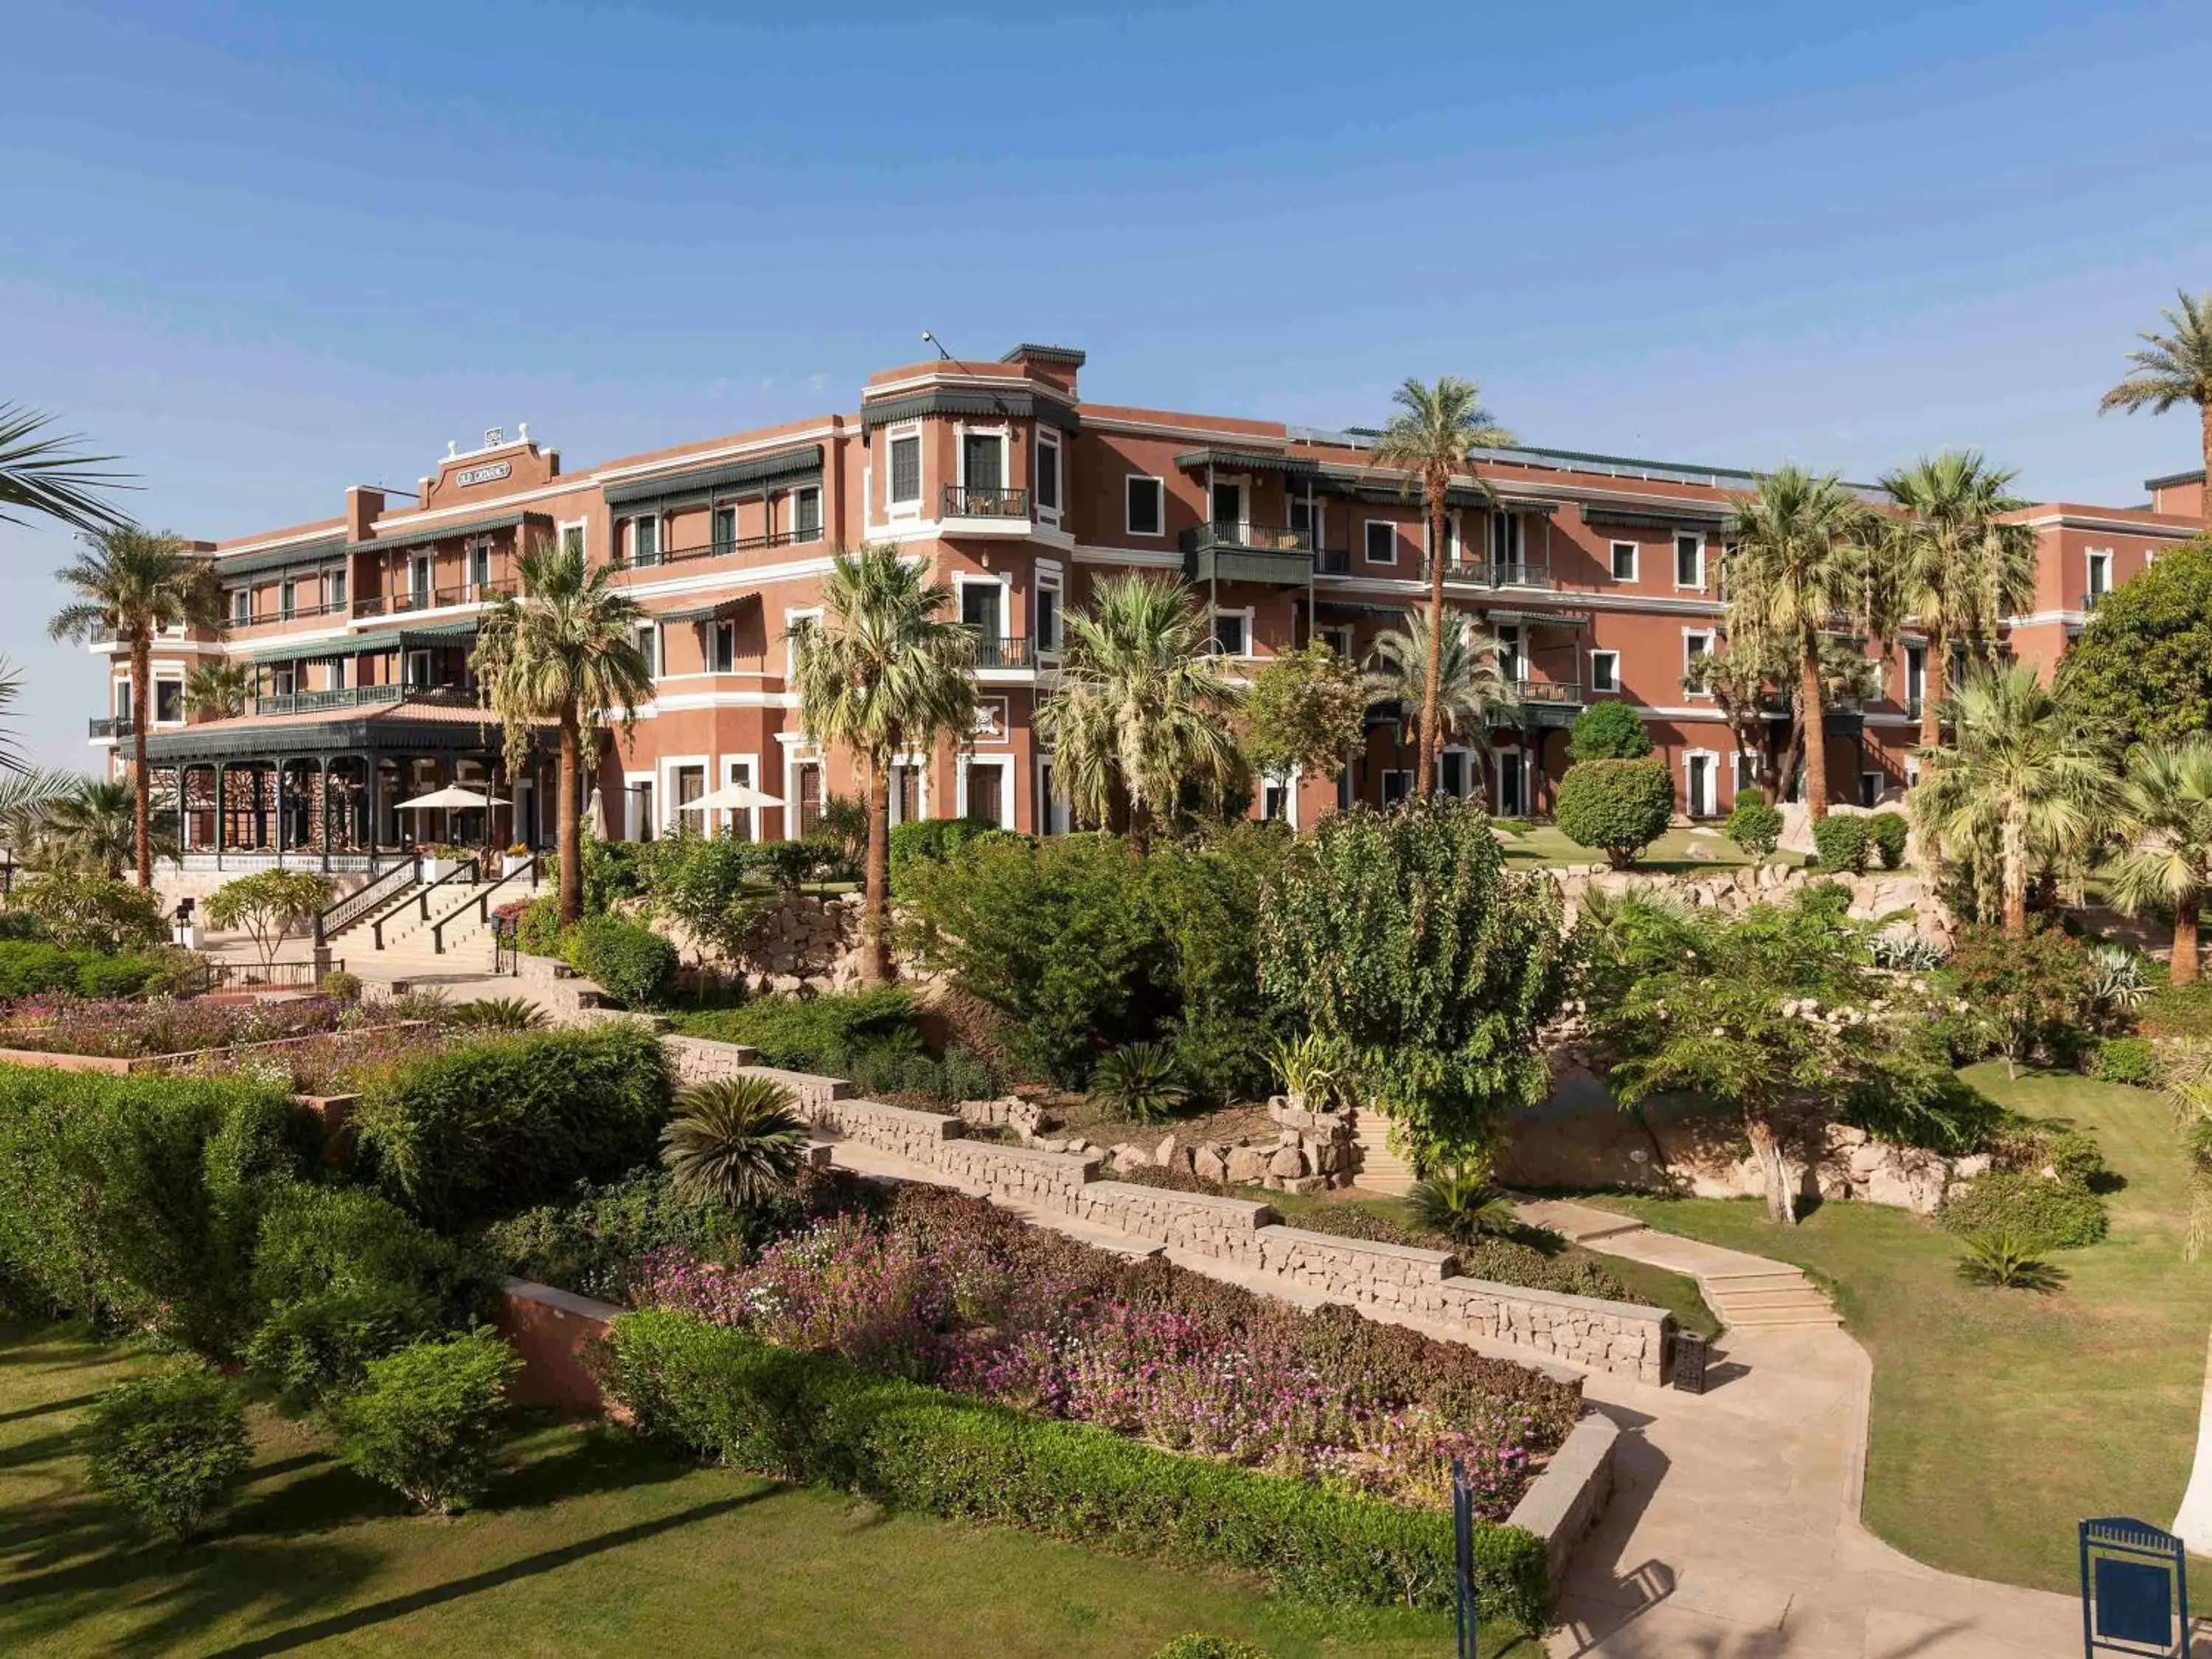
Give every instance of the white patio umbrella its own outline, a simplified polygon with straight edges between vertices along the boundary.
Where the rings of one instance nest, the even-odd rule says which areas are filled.
[[[681,811],[738,811],[780,807],[784,802],[748,784],[732,782],[681,805]]]
[[[589,794],[586,816],[590,832],[595,839],[605,840],[609,835],[605,801],[601,787],[594,786]]]
[[[424,810],[465,810],[511,805],[507,799],[477,793],[457,786],[450,786],[396,805],[396,811]]]

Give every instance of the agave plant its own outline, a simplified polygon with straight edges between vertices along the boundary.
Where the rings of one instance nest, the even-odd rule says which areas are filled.
[[[1942,966],[1946,956],[1941,944],[1906,929],[1893,929],[1873,933],[1866,942],[1873,965],[1879,969],[1910,972],[1928,972]]]
[[[507,996],[481,999],[453,1005],[446,1017],[449,1025],[459,1029],[498,1031],[523,1031],[544,1029],[550,1023],[544,1010],[526,998]]]
[[[1161,1042],[1130,1043],[1104,1057],[1095,1068],[1090,1091],[1092,1100],[1115,1116],[1139,1124],[1155,1124],[1182,1109],[1189,1098],[1171,1048]]]
[[[1347,1046],[1340,1039],[1311,1031],[1292,1042],[1277,1042],[1273,1065],[1286,1094],[1299,1098],[1309,1110],[1330,1110],[1355,1103],[1353,1066]]]
[[[685,1090],[678,1100],[678,1115],[662,1132],[662,1156],[678,1195],[689,1200],[714,1202],[733,1212],[748,1209],[790,1187],[805,1156],[808,1130],[795,1111],[795,1098],[785,1086],[761,1076],[738,1076],[702,1083]]]
[[[2063,1283],[2065,1274],[2031,1246],[2008,1232],[1984,1232],[1971,1235],[1963,1241],[1966,1253],[1958,1264],[1960,1276],[1970,1283],[1996,1288],[2023,1289],[2048,1294]]]
[[[2126,945],[2107,941],[2091,947],[2086,957],[2091,995],[2100,1006],[2130,1013],[2141,1007],[2151,994],[2141,955]]]
[[[1486,1170],[1449,1168],[1435,1170],[1413,1188],[1407,1200],[1419,1224],[1462,1244],[1472,1244],[1485,1235],[1501,1236],[1512,1232],[1516,1222],[1510,1201],[1487,1178]]]

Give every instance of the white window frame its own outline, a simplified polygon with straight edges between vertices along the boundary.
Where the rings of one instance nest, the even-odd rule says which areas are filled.
[[[1528,540],[1527,527],[1523,515],[1508,509],[1486,513],[1485,559],[1494,567],[1517,571],[1526,571]],[[1498,544],[1501,527],[1510,546],[1501,551]]]
[[[1731,750],[1729,773],[1732,801],[1740,799],[1748,791],[1757,791],[1756,760],[1741,749]]]
[[[2089,549],[2085,550],[2085,592],[2100,598],[2112,590],[2112,573],[2115,564],[2114,550],[2111,549]],[[2104,584],[2100,587],[2098,579],[2100,570]]]
[[[1399,562],[1398,550],[1401,541],[1401,527],[1396,521],[1386,519],[1367,519],[1363,520],[1361,551],[1363,557],[1369,564],[1395,566]],[[1375,553],[1375,531],[1378,526],[1389,532],[1389,557],[1377,557]]]
[[[1229,656],[1237,660],[1252,660],[1257,656],[1255,632],[1255,607],[1232,607],[1224,606],[1212,609],[1209,620],[1209,641],[1217,642],[1209,647],[1216,654]],[[1243,650],[1235,653],[1219,652],[1218,645],[1218,624],[1223,617],[1237,617],[1242,620]]]
[[[624,838],[635,843],[658,838],[659,825],[642,821],[651,815],[641,811],[635,787],[640,782],[650,786],[654,791],[654,809],[662,804],[664,793],[654,769],[623,771],[623,814]]]
[[[1319,637],[1347,662],[1354,661],[1356,633],[1352,626],[1348,624],[1336,624],[1322,627],[1318,631]]]
[[[1280,794],[1283,808],[1279,821],[1293,830],[1297,829],[1297,780],[1294,772],[1287,775],[1263,775],[1260,780],[1260,793],[1256,804],[1260,822],[1275,821],[1267,810],[1269,791]]]
[[[1611,580],[1624,583],[1633,583],[1640,580],[1640,562],[1641,543],[1638,540],[1616,538],[1610,541],[1608,551],[1608,568]],[[1619,556],[1625,550],[1628,555],[1628,569],[1626,576],[1620,573]]]
[[[349,575],[343,566],[329,568],[323,574],[321,590],[325,612],[348,609],[349,602]]]
[[[714,676],[736,673],[735,623],[729,619],[709,619],[706,624],[704,672]],[[730,642],[729,667],[717,666],[720,643],[725,637]]]
[[[720,765],[722,785],[726,787],[742,781],[759,789],[762,774],[761,757],[757,752],[721,756]],[[739,809],[722,809],[714,815],[726,821],[741,816],[746,820],[747,839],[757,842],[761,839],[759,820],[762,808],[750,807]],[[745,776],[741,780],[738,775],[741,768],[745,770]]]
[[[951,575],[954,592],[953,615],[965,627],[964,590],[971,586],[994,586],[999,591],[998,609],[1000,639],[1011,637],[1008,631],[1014,621],[1011,574],[955,572]]]
[[[1064,647],[1066,602],[1063,574],[1057,565],[1038,561],[1031,605],[1031,630],[1037,652],[1057,652]],[[1046,638],[1042,619],[1041,596],[1048,592],[1054,595],[1053,608],[1055,623],[1053,638]]]
[[[926,493],[926,454],[921,426],[917,422],[885,428],[884,468],[885,485],[884,509],[887,519],[919,518],[921,514],[923,499]],[[896,467],[893,452],[896,444],[910,440],[916,446],[915,495],[910,499],[895,500],[890,493],[896,487]]]
[[[1926,691],[1928,648],[1926,643],[1906,641],[1903,647],[1904,660],[1902,692],[1904,706],[1908,707],[1915,701],[1925,702]]]
[[[1592,648],[1588,652],[1589,664],[1588,690],[1594,694],[1620,695],[1621,691],[1620,668],[1620,652],[1616,648]],[[1600,685],[1597,665],[1600,659],[1607,659],[1611,669],[1610,685]]]
[[[1717,751],[1704,748],[1689,748],[1681,752],[1683,815],[1691,818],[1718,817],[1720,810],[1721,757]],[[1700,813],[1692,787],[1692,763],[1699,758],[1707,762],[1711,799],[1705,804],[1709,810]]]
[[[231,590],[230,624],[233,628],[251,626],[253,619],[252,605],[252,585],[248,583]]]
[[[1032,454],[1030,496],[1038,521],[1056,526],[1060,522],[1066,496],[1065,453],[1058,435],[1040,426],[1035,431]],[[1043,470],[1043,456],[1050,452],[1056,501],[1050,507],[1042,503],[1036,483]]]
[[[1054,755],[1049,750],[1042,750],[1036,757],[1034,810],[1039,836],[1065,835],[1073,828],[1073,804],[1057,787]]]
[[[647,659],[649,672],[648,678],[656,681],[661,677],[665,665],[665,645],[662,623],[649,620],[638,625],[637,633],[649,637]]]
[[[1248,475],[1236,474],[1215,477],[1208,483],[1206,503],[1207,526],[1216,526],[1225,522],[1214,516],[1214,490],[1224,488],[1235,489],[1237,496],[1237,509],[1233,523],[1237,530],[1239,545],[1248,542],[1251,524],[1252,481]]]
[[[1154,540],[1164,539],[1167,532],[1165,477],[1131,472],[1124,477],[1124,497],[1125,535],[1133,538]],[[1139,531],[1134,528],[1131,511],[1131,487],[1139,483],[1148,483],[1153,486],[1158,504],[1157,528],[1151,531]]]
[[[1492,757],[1492,812],[1498,817],[1507,816],[1504,787],[1510,768],[1522,798],[1513,816],[1526,818],[1530,811],[1528,776],[1522,749],[1516,745],[1495,749]]]
[[[1712,654],[1717,641],[1716,631],[1711,629],[1685,629],[1681,630],[1683,642],[1682,655],[1683,673],[1686,675],[1691,659],[1701,652],[1709,655]],[[1692,700],[1708,702],[1713,701],[1713,693],[1710,690],[1685,692]]]
[[[653,556],[650,563],[641,568],[655,568],[666,562],[665,538],[659,514],[653,514],[630,516],[623,520],[627,562],[633,568],[641,568],[638,539],[640,526],[651,525],[653,531]]]
[[[806,485],[796,488],[788,492],[790,522],[787,533],[791,544],[810,545],[823,541],[826,535],[826,516],[823,505],[822,486]],[[802,534],[799,528],[799,502],[809,495],[815,499],[815,525],[811,534]]]
[[[930,817],[931,769],[929,756],[910,751],[894,755],[891,761],[891,776],[889,804],[893,823],[925,821]],[[898,773],[912,770],[917,777],[916,796],[917,817],[910,820],[901,816],[899,804]]]
[[[1312,550],[1317,556],[1326,546],[1327,500],[1317,496],[1309,503],[1306,497],[1286,482],[1285,488],[1285,528],[1295,531],[1294,519],[1296,509],[1310,506],[1309,533]]]
[[[418,552],[410,556],[408,564],[410,596],[420,602],[426,602],[434,594],[435,563],[435,552]],[[419,603],[417,608],[424,608]]]
[[[1013,830],[1017,808],[1015,785],[1015,758],[1012,755],[978,756],[963,753],[957,756],[955,763],[955,817],[963,818],[969,816],[969,776],[971,767],[990,766],[998,768],[1001,772],[1000,828]]]
[[[797,622],[804,620],[819,622],[823,613],[822,606],[787,608],[784,612],[786,659],[785,670],[787,676],[795,670],[796,641],[790,637]],[[787,794],[787,799],[791,800],[791,811],[797,811],[796,800]]]
[[[152,679],[152,696],[149,706],[149,727],[175,727],[185,725],[188,718],[184,708],[182,699],[185,676],[180,672],[171,673],[156,670]],[[173,719],[165,720],[161,717],[161,688],[166,684],[174,684],[178,689],[178,714]]]
[[[679,815],[675,779],[678,769],[694,766],[702,771],[702,794],[711,793],[715,787],[715,769],[710,756],[695,754],[659,757],[657,764],[659,781],[656,785],[659,806],[664,820],[656,830],[672,825],[705,830],[710,813],[702,812],[696,825],[690,823],[688,815]]]
[[[480,596],[489,589],[492,580],[493,544],[489,538],[477,538],[465,543],[464,548],[464,587],[472,596]],[[483,580],[477,580],[478,560],[482,562]]]
[[[1446,744],[1437,752],[1437,792],[1440,794],[1448,793],[1444,787],[1443,761],[1446,756],[1457,756],[1460,760],[1462,789],[1453,799],[1467,799],[1479,793],[1480,786],[1480,768],[1474,752],[1465,745]]]
[[[1709,578],[1707,537],[1702,532],[1676,531],[1670,540],[1670,555],[1674,562],[1674,586],[1678,592],[1704,592],[1707,590]],[[1694,539],[1696,544],[1698,580],[1694,585],[1683,583],[1680,580],[1680,556],[1682,541]]]
[[[1009,424],[973,426],[960,422],[955,428],[956,483],[963,493],[969,486],[967,475],[968,444],[971,438],[996,438],[1000,450],[1001,490],[1012,488],[1006,482],[1012,476],[1012,432]]]
[[[430,690],[430,678],[434,664],[434,653],[428,649],[416,648],[404,653],[400,665],[402,690]],[[417,659],[422,663],[422,675],[419,680],[413,677],[412,668]]]
[[[579,549],[584,555],[587,562],[589,558],[588,519],[580,518],[574,520],[556,521],[555,547],[566,550],[569,532],[575,532]]]

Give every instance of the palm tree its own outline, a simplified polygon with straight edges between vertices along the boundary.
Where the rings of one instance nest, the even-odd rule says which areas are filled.
[[[1425,757],[1440,752],[1443,741],[1455,738],[1480,753],[1489,753],[1492,727],[1518,717],[1521,696],[1502,670],[1502,646],[1494,635],[1476,633],[1463,617],[1455,617],[1446,623],[1443,641],[1432,640],[1430,617],[1422,611],[1408,610],[1399,627],[1385,630],[1372,641],[1366,683],[1371,697],[1419,707],[1441,726],[1435,742],[1427,741],[1427,727],[1421,728],[1416,752]],[[1436,696],[1427,695],[1432,667],[1436,676]]]
[[[2110,867],[2110,890],[2115,905],[2131,915],[2150,908],[2170,908],[2173,915],[2171,977],[2174,984],[2193,983],[2198,977],[2198,923],[2203,898],[2212,884],[2212,738],[2199,733],[2180,743],[2139,747],[2130,755],[2116,815],[2122,848]]]
[[[1948,451],[1883,477],[1880,483],[1904,514],[1888,526],[1876,563],[1886,568],[1898,612],[1917,618],[1926,636],[1926,675],[1920,719],[1923,745],[1939,743],[1942,698],[1936,690],[1949,684],[1951,642],[1963,638],[1990,648],[2002,618],[2025,610],[2034,599],[2034,530],[2000,516],[2028,504],[2008,492],[2014,471],[1990,467],[1977,451]]]
[[[560,918],[565,926],[580,919],[583,897],[580,776],[587,757],[597,766],[601,719],[617,709],[625,738],[633,728],[637,706],[651,696],[651,671],[635,641],[646,613],[635,601],[611,585],[609,567],[589,567],[580,546],[564,549],[545,538],[525,550],[519,562],[522,592],[503,596],[486,618],[471,658],[487,704],[501,719],[506,767],[511,777],[522,772],[538,726],[551,721],[558,732],[557,835]]]
[[[131,781],[136,799],[136,869],[140,885],[151,886],[154,854],[146,742],[150,717],[151,647],[155,636],[164,629],[183,625],[222,633],[221,592],[210,560],[192,553],[177,535],[118,526],[84,532],[83,552],[57,577],[79,596],[49,621],[52,638],[83,640],[104,629],[129,649],[132,755]]]
[[[185,679],[183,695],[186,712],[210,719],[234,718],[242,714],[252,688],[253,676],[246,664],[236,661],[206,661],[195,667]]]
[[[794,638],[793,678],[806,732],[821,744],[845,748],[854,757],[866,792],[866,830],[862,973],[869,983],[890,979],[889,878],[890,781],[895,756],[902,751],[933,752],[939,737],[963,739],[974,730],[976,639],[972,631],[945,616],[953,599],[949,586],[927,580],[924,568],[888,544],[836,554],[821,587],[822,614]]]
[[[86,532],[125,527],[129,519],[99,499],[99,491],[118,486],[124,475],[98,470],[99,464],[114,458],[77,453],[76,438],[46,432],[52,417],[15,404],[0,403],[0,521],[21,523],[17,512],[38,513]]]
[[[676,1103],[678,1114],[662,1132],[663,1158],[678,1195],[692,1201],[717,1203],[739,1212],[790,1186],[804,1158],[808,1132],[794,1109],[795,1097],[781,1085],[762,1076],[738,1076],[702,1083],[685,1090]]]
[[[1370,458],[1372,465],[1403,469],[1407,475],[1403,490],[1409,499],[1418,491],[1425,504],[1429,531],[1429,652],[1419,728],[1425,749],[1416,772],[1416,794],[1428,795],[1436,766],[1433,748],[1441,736],[1435,696],[1442,682],[1437,658],[1445,635],[1443,585],[1445,511],[1449,490],[1457,475],[1466,472],[1486,504],[1496,500],[1468,459],[1473,447],[1509,446],[1518,441],[1481,406],[1480,387],[1474,382],[1446,375],[1430,386],[1409,377],[1393,396],[1401,410],[1374,443]]]
[[[1213,647],[1206,616],[1190,589],[1178,580],[1138,573],[1102,580],[1086,609],[1068,617],[1060,684],[1037,712],[1037,733],[1051,748],[1071,803],[1085,822],[1103,825],[1111,819],[1117,795],[1127,805],[1132,835],[1142,848],[1157,825],[1171,821],[1187,782],[1218,805],[1245,774],[1232,720],[1244,696]]]
[[[28,849],[32,860],[45,867],[59,867],[96,872],[118,880],[133,857],[137,836],[136,798],[131,783],[122,780],[80,779],[70,788],[44,802]],[[156,856],[173,857],[179,852],[173,812],[156,813],[152,826],[152,842]]]
[[[1922,773],[1909,802],[1915,829],[1947,855],[1971,860],[1979,847],[1993,842],[1996,849],[2004,928],[2015,936],[2027,931],[2026,896],[2032,866],[2081,854],[2097,834],[2112,810],[2112,781],[2094,738],[2029,666],[1972,669],[1952,700],[1953,744],[1920,751]]]
[[[1792,662],[1802,715],[1808,817],[1817,823],[1827,814],[1826,754],[1822,715],[1826,702],[1822,672],[1822,635],[1861,612],[1866,599],[1868,508],[1834,474],[1814,475],[1793,466],[1760,478],[1758,493],[1738,508],[1736,538],[1727,561],[1732,635],[1741,629],[1771,638]]]
[[[2162,312],[2172,332],[2140,334],[2144,348],[2129,354],[2134,374],[2109,389],[2100,400],[2100,411],[2148,410],[2162,414],[2181,402],[2193,403],[2200,410],[2201,448],[2208,481],[2203,508],[2205,528],[2212,531],[2212,293],[2193,297],[2184,290],[2178,295],[2179,309]]]

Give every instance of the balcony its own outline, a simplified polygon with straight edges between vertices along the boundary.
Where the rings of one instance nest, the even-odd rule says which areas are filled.
[[[618,554],[609,562],[615,570],[633,570],[690,562],[726,558],[759,550],[821,542],[823,535],[818,525],[744,538],[726,538],[704,544],[658,553],[640,560]]]
[[[975,665],[979,670],[1030,670],[1036,665],[1036,643],[1030,639],[979,635],[976,640]]]
[[[234,609],[228,613],[228,628],[231,630],[285,624],[332,616],[345,617],[351,609],[344,599],[310,605],[296,604],[241,614]]]
[[[95,717],[89,721],[89,738],[94,741],[116,739],[132,736],[135,723],[130,716]]]
[[[1030,517],[1028,490],[1020,489],[946,485],[943,488],[941,514],[942,518],[1006,519],[1027,521]]]
[[[1445,563],[1444,575],[1447,580],[1467,582],[1493,587],[1516,587],[1550,591],[1555,585],[1548,565],[1527,562],[1499,562],[1483,559],[1448,559]]]
[[[519,581],[511,576],[482,583],[407,592],[389,595],[371,595],[355,602],[351,614],[356,620],[408,614],[430,610],[491,602],[498,598],[519,592]]]
[[[472,707],[476,698],[463,686],[449,684],[430,687],[386,684],[317,690],[263,694],[252,699],[252,713],[263,716],[290,715],[390,704],[404,701],[434,703],[453,707]]]
[[[2099,590],[2083,593],[2080,609],[2085,613],[2091,613],[2096,611],[2106,594],[2106,590]]]
[[[1179,538],[1188,578],[1197,582],[1213,580],[1304,586],[1320,567],[1310,530],[1236,521],[1216,521],[1187,529]]]
[[[1349,575],[1351,572],[1351,552],[1348,547],[1321,549],[1316,555],[1315,568],[1318,574],[1331,575]]]
[[[1522,705],[1520,720],[1504,722],[1530,727],[1562,727],[1570,726],[1584,704],[1584,690],[1578,681],[1521,681],[1513,683]]]

